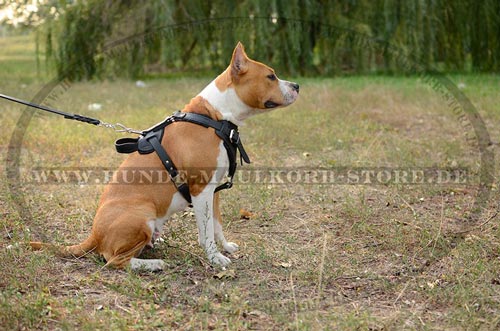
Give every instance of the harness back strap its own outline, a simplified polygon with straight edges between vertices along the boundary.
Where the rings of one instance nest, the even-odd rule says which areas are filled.
[[[117,140],[115,144],[116,150],[120,153],[131,153],[137,151],[141,154],[148,154],[155,151],[169,174],[173,183],[184,198],[191,204],[191,197],[188,184],[184,182],[179,182],[178,171],[170,158],[161,144],[165,127],[172,123],[182,121],[189,122],[209,128],[214,128],[217,135],[222,139],[227,152],[230,164],[228,173],[229,181],[217,187],[215,192],[225,189],[231,188],[233,179],[237,165],[236,156],[238,150],[240,153],[240,162],[250,163],[249,157],[244,149],[239,136],[238,127],[234,124],[226,120],[220,121],[216,121],[207,116],[194,113],[184,113],[179,111],[153,127],[142,132],[140,138],[124,138]]]

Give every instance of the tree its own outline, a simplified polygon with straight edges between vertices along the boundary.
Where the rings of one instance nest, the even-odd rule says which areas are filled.
[[[258,59],[271,63],[281,72],[294,75],[328,75],[358,73],[412,73],[416,68],[412,63],[426,70],[454,70],[499,71],[500,47],[500,2],[496,0],[450,2],[446,0],[420,0],[416,1],[384,0],[341,1],[337,0],[250,0],[238,2],[230,0],[162,0],[139,2],[127,0],[86,0],[60,5],[61,19],[45,20],[44,25],[48,54],[55,60],[59,76],[76,80],[96,77],[119,76],[136,77],[150,73],[185,71],[219,71],[227,65],[227,60],[237,40],[242,40],[251,54],[258,54]]]

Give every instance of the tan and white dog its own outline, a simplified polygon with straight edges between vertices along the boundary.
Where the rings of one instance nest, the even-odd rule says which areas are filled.
[[[105,258],[108,265],[119,267],[129,266],[133,269],[144,268],[153,271],[163,269],[164,261],[157,259],[141,259],[137,258],[145,246],[151,245],[159,236],[166,220],[174,213],[186,209],[188,203],[169,180],[161,185],[145,185],[136,181],[132,183],[108,184],[101,198],[89,237],[78,245],[62,247],[36,242],[29,243],[33,249],[52,248],[60,255],[80,257],[90,252],[97,252]],[[231,262],[229,258],[219,252],[218,242],[225,252],[232,253],[238,249],[238,245],[226,240],[222,231],[218,193],[213,193],[217,183],[221,182],[227,173],[229,165],[228,155],[222,141],[215,133],[214,129],[186,122],[176,122],[165,128],[162,145],[179,171],[185,171],[197,223],[200,244],[204,249],[211,264],[223,267]],[[214,80],[186,105],[182,112],[192,112],[210,116],[214,120],[227,120],[239,126],[249,116],[289,105],[297,99],[299,91],[299,84],[278,79],[273,69],[261,63],[252,60],[247,57],[242,44],[238,43],[234,50],[230,64],[227,69]],[[122,163],[117,173],[122,169],[136,168],[163,167],[156,153],[141,155],[137,152],[132,154]],[[208,181],[200,169],[210,169],[211,176]]]

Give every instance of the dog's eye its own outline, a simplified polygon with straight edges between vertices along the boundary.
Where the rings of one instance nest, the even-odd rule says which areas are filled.
[[[276,80],[276,76],[273,74],[271,74],[266,77],[272,81]]]

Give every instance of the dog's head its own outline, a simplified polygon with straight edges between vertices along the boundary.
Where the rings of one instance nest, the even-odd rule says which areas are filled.
[[[299,93],[299,85],[296,83],[282,80],[277,77],[274,70],[265,64],[249,59],[244,49],[243,45],[239,41],[233,52],[231,62],[229,67],[232,85],[237,94],[244,103],[253,108],[260,109],[269,109],[287,106],[294,102],[297,98]]]
[[[245,52],[243,45],[239,42],[234,49],[231,61],[228,67],[220,76],[215,79],[214,84],[210,85],[200,94],[206,99],[219,111],[222,113],[225,118],[238,122],[252,115],[277,108],[287,106],[291,104],[297,99],[299,92],[299,84],[279,79],[272,68],[262,63],[250,59]]]

